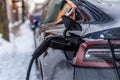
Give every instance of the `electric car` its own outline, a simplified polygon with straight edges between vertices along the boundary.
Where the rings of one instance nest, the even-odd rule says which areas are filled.
[[[119,18],[120,14],[118,14],[120,11],[118,3],[116,3],[116,1],[109,0],[111,1],[105,0],[78,0],[74,2],[77,6],[78,8],[79,4],[86,14],[90,16],[89,17],[85,22],[82,22],[78,21],[83,19],[84,18],[79,16],[79,19],[74,20],[67,16],[62,16],[63,23],[65,26],[64,30],[62,31],[62,35],[58,34],[57,36],[54,32],[51,36],[47,35],[40,45],[38,47],[34,53],[29,66],[27,74],[26,80],[29,80],[30,72],[33,63],[35,59],[39,59],[39,66],[40,76],[39,80],[120,80],[120,60],[120,33],[120,29],[119,27],[120,23]],[[80,13],[78,10],[77,15],[79,14]],[[113,8],[115,10],[112,12]]]

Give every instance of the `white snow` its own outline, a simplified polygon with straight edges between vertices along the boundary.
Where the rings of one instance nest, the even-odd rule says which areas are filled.
[[[27,70],[30,59],[33,52],[35,48],[34,47],[33,34],[31,30],[29,28],[29,22],[28,19],[25,23],[20,26],[20,35],[16,37],[11,33],[10,35],[11,37],[11,41],[9,42],[5,40],[0,36],[0,80],[25,80]],[[35,78],[35,68],[34,68],[32,73],[31,76],[31,80],[35,80],[37,80],[33,78]]]

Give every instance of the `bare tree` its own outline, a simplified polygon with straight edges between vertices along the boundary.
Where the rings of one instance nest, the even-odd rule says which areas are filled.
[[[6,1],[8,0],[0,0],[0,32],[3,36],[3,38],[9,41],[9,34],[8,21],[7,14]]]

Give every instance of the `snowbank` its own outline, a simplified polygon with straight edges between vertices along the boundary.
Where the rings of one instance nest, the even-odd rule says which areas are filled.
[[[32,31],[29,28],[29,22],[28,19],[25,23],[20,26],[20,36],[16,37],[11,33],[10,36],[11,36],[11,40],[12,41],[8,42],[5,40],[0,36],[0,80],[25,80],[27,70],[29,61],[30,61],[31,56],[34,50],[34,46],[33,35]],[[33,79],[35,76],[34,77],[35,73],[35,70],[32,71],[34,71],[32,75],[32,76],[32,80],[36,80],[34,79]],[[12,24],[11,26],[13,26]]]

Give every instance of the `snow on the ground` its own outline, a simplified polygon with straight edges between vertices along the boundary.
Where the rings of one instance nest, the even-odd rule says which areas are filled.
[[[25,23],[20,26],[20,36],[16,37],[12,34],[10,34],[11,37],[11,41],[9,42],[5,41],[4,39],[0,37],[0,80],[25,80],[27,70],[30,59],[32,54],[34,50],[34,46],[33,35],[32,31],[29,28],[29,21],[26,21]],[[35,69],[34,69],[31,75],[31,77],[32,75],[31,80],[36,80],[34,79],[35,75]]]

